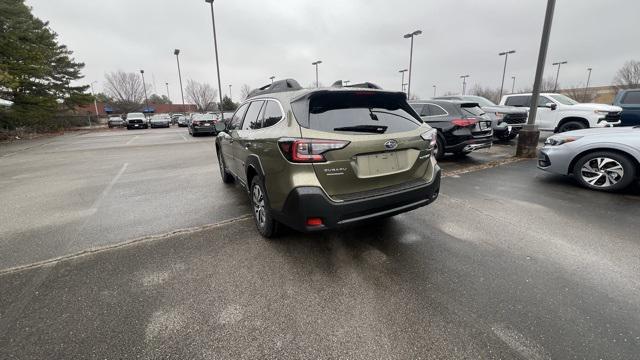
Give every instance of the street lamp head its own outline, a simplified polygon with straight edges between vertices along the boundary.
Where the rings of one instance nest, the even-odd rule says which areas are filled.
[[[275,76],[271,76],[271,77],[268,78],[272,80],[275,79]]]
[[[179,55],[180,51],[179,49],[175,49],[174,51],[174,55],[177,55],[175,56]]]
[[[589,71],[591,71],[594,70],[590,67],[586,69]]]
[[[470,75],[466,74],[468,75],[463,75],[459,77],[462,78],[464,78],[462,79],[470,77]]]
[[[410,38],[414,36],[416,36],[422,34],[422,31],[421,30],[417,30],[410,33],[406,34],[405,33],[404,38]]]
[[[565,61],[560,61],[562,62],[558,62],[551,64],[554,66],[566,64],[569,62]]]
[[[142,74],[144,74],[144,70],[141,69],[140,72]]]
[[[206,3],[211,3],[211,4],[215,1],[213,0],[205,0]]]
[[[509,50],[511,51],[507,51],[499,53],[499,56],[503,56],[508,54],[512,54],[516,52],[515,50]]]
[[[403,73],[408,71],[408,69],[403,69],[398,71],[400,72],[398,73]]]
[[[317,65],[322,63],[323,62],[319,60],[314,62],[313,61],[312,65]]]

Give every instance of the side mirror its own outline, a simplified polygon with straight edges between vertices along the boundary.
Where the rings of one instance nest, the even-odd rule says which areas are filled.
[[[557,104],[550,102],[548,104],[547,102],[544,106],[549,108],[553,111],[557,109]]]

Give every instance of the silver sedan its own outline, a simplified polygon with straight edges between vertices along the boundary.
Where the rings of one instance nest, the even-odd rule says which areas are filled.
[[[555,174],[571,175],[585,187],[597,190],[610,191],[620,190],[628,186],[637,179],[640,171],[640,126],[634,127],[598,128],[565,132],[551,136],[546,141],[538,156],[538,168]]]

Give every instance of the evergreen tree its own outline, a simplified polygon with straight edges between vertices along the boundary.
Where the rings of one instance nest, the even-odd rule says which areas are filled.
[[[86,93],[88,86],[72,86],[71,82],[82,78],[81,71],[85,64],[77,62],[71,57],[72,53],[65,45],[57,44],[57,34],[49,28],[49,24],[33,16],[31,9],[24,4],[24,0],[0,0],[0,72],[0,98],[14,103],[1,121],[10,125],[25,125],[37,127],[49,127],[52,114],[64,108],[72,108],[76,105],[91,102],[93,97]]]

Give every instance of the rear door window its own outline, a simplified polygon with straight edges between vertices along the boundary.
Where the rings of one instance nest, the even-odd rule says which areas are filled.
[[[423,108],[426,108],[426,105],[422,104],[410,104],[410,105],[415,111],[417,113],[421,116],[426,116],[422,114]]]
[[[530,96],[522,95],[524,96],[514,96],[508,97],[505,103],[505,105],[509,106],[520,107],[526,107],[530,106]]]
[[[263,108],[263,127],[269,127],[279,122],[284,116],[280,106],[276,101],[270,100],[266,102]]]
[[[633,104],[640,105],[640,91],[631,91],[626,93],[626,94],[622,100],[621,104]]]
[[[430,116],[440,116],[447,115],[447,112],[441,107],[437,105],[433,104],[429,104],[429,110]]]
[[[360,91],[348,92],[340,91],[315,94],[309,100],[309,128],[316,130],[328,132],[371,134],[386,134],[410,131],[419,127],[422,123],[419,117],[406,101],[404,94],[367,91]]]
[[[262,109],[263,101],[252,101],[250,105],[245,116],[244,124],[242,128],[244,130],[253,130],[262,128],[262,119],[259,115]]]

